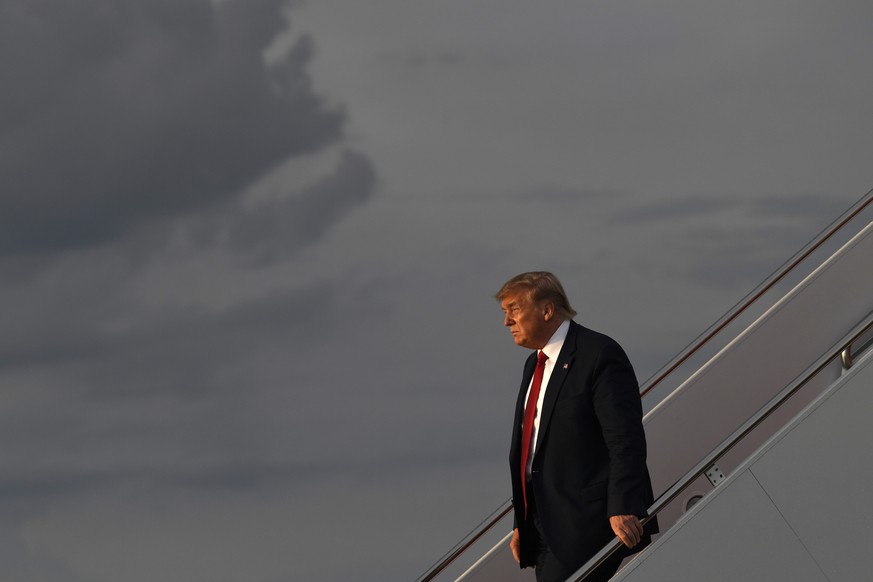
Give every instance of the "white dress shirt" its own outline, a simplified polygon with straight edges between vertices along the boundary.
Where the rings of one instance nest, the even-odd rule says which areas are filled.
[[[569,328],[569,320],[565,320],[557,329],[544,347],[540,351],[544,352],[548,358],[545,363],[542,382],[536,405],[536,410],[533,423],[530,449],[526,469],[526,476],[530,477],[533,459],[536,451],[536,447],[542,408],[546,391],[550,377],[557,359],[567,335]],[[529,385],[525,398],[526,403],[529,396],[533,380],[531,380],[531,385]]]

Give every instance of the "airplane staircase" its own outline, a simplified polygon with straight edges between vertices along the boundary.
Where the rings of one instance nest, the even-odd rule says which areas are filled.
[[[873,516],[862,493],[873,474],[873,426],[865,417],[873,412],[873,366],[869,366],[873,324],[873,191],[869,192],[642,386],[651,478],[657,498],[649,513],[658,515],[661,532],[650,547],[629,559],[613,580],[857,580],[865,554],[860,546],[870,538],[862,528]],[[508,500],[418,579],[474,582],[534,580],[532,570],[519,570],[508,549],[512,526],[511,505]],[[570,579],[579,581],[620,546],[616,538]],[[838,528],[842,520],[858,522],[845,527],[857,537],[846,541]]]

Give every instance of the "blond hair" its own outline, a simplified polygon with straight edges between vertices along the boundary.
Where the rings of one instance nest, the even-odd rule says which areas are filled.
[[[554,302],[556,314],[566,319],[572,319],[577,313],[571,306],[562,285],[555,275],[546,271],[534,271],[519,274],[507,281],[495,295],[496,299],[502,302],[507,296],[525,291],[532,302],[549,301]]]

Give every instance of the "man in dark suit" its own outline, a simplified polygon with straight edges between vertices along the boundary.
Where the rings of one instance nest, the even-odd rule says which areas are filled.
[[[645,546],[657,527],[653,520],[644,529],[640,522],[654,498],[646,464],[646,446],[639,389],[631,363],[620,346],[610,338],[571,321],[575,314],[558,279],[549,272],[529,272],[510,279],[496,295],[505,314],[504,326],[508,326],[517,345],[535,350],[526,361],[514,419],[510,455],[515,525],[510,549],[522,568],[534,566],[538,582],[565,581],[616,535],[627,546],[587,580],[608,580],[616,571],[622,559]]]

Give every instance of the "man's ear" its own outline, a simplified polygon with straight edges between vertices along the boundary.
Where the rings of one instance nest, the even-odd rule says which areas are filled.
[[[548,302],[544,304],[544,321],[548,321],[554,316],[555,310],[555,306],[553,302]]]

